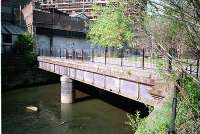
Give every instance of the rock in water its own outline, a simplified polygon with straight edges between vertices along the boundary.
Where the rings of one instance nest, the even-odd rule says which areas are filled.
[[[38,110],[39,109],[35,106],[28,106],[27,105],[26,110],[34,112],[37,112]]]

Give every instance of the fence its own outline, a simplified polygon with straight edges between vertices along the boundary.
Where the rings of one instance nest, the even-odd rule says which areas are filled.
[[[168,132],[168,134],[176,134],[176,114],[177,100],[177,87],[175,87],[174,92],[174,94],[172,102],[172,106],[171,121],[170,126]]]
[[[147,49],[139,49],[129,48],[125,49],[109,48],[99,48],[81,49],[65,48],[67,49],[59,48],[38,48],[37,51],[38,55],[43,56],[56,57],[69,59],[87,61],[98,63],[101,63],[107,65],[115,65],[125,67],[132,67],[146,69],[152,69],[159,68],[159,67],[165,70],[172,71],[174,67],[172,65],[172,59],[166,57],[155,50],[154,51],[150,51]],[[199,77],[199,60],[191,61],[193,62],[188,62],[182,61],[186,70],[191,74],[197,76],[195,77]]]
[[[100,63],[108,65],[115,65],[120,66],[133,67],[147,69],[155,68],[158,62],[167,67],[169,66],[169,61],[161,55],[151,54],[147,50],[143,49],[126,49],[106,48],[101,48],[81,49],[74,49],[70,48],[66,49],[56,48],[48,49],[50,48],[42,49],[38,48],[37,51],[40,56],[58,57],[63,58],[77,60],[89,61],[97,63]]]

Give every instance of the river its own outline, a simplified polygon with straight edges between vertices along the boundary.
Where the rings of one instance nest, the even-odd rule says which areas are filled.
[[[80,90],[76,90],[76,102],[72,104],[60,104],[60,84],[53,84],[19,89],[6,92],[2,94],[2,130],[3,134],[131,134],[131,128],[124,123],[127,121],[127,112],[135,112],[138,108],[138,102],[137,104],[131,101],[112,94],[102,93],[92,87],[85,85],[81,84],[77,82],[76,85],[79,85],[74,89],[82,89]],[[31,112],[26,110],[26,106],[30,105],[36,106],[39,108],[39,112]],[[143,110],[146,108],[140,104],[139,108]]]

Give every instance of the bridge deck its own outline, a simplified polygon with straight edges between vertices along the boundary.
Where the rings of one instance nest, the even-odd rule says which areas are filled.
[[[72,79],[80,81],[94,86],[117,94],[143,103],[154,106],[158,104],[165,97],[165,93],[167,89],[172,88],[165,84],[160,84],[161,80],[158,74],[153,70],[145,70],[137,68],[131,67],[122,67],[114,65],[106,65],[99,63],[94,63],[87,61],[73,60],[62,58],[39,56],[38,58],[39,64],[39,68],[48,71],[61,75],[66,75]]]

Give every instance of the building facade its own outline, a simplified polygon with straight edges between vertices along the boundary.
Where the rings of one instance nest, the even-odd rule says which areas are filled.
[[[58,49],[64,49],[68,48],[81,49],[90,48],[90,43],[86,41],[87,23],[88,20],[80,17],[73,17],[56,9],[46,10],[38,9],[34,7],[34,3],[31,3],[27,5],[26,6],[22,11],[26,24],[26,26],[31,28],[28,28],[29,32],[33,32],[35,36],[36,42],[36,48],[45,49],[45,50]]]
[[[3,54],[10,53],[15,43],[15,42],[20,34],[22,34],[26,31],[26,27],[22,24],[24,24],[22,20],[21,8],[25,3],[26,0],[24,2],[20,3],[19,1],[15,0],[2,0],[1,3],[1,39],[1,53]]]

